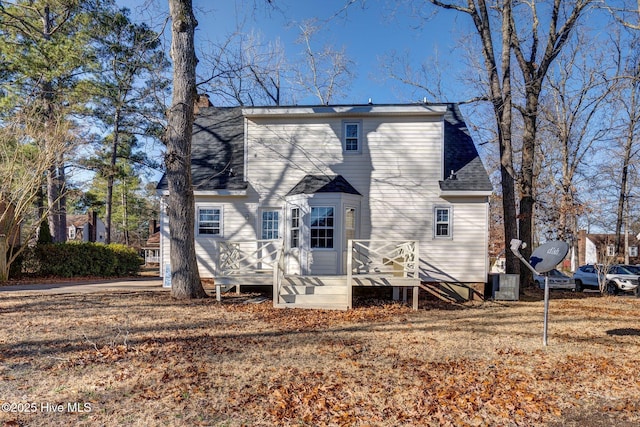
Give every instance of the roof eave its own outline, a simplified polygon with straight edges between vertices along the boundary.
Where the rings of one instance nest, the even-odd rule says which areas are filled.
[[[491,190],[441,190],[439,195],[442,197],[466,197],[470,196],[481,197],[486,197],[491,196],[492,192]]]
[[[316,117],[323,116],[352,115],[367,115],[365,116],[380,115],[389,116],[394,115],[398,116],[409,115],[442,115],[447,112],[447,107],[443,105],[432,105],[416,104],[414,105],[365,105],[343,106],[310,106],[288,107],[255,107],[243,108],[242,113],[245,117],[257,117],[280,116],[294,115],[299,116],[312,116]]]
[[[247,189],[238,190],[220,189],[214,190],[194,190],[194,196],[231,196],[242,197],[247,195]],[[157,194],[160,196],[168,196],[169,194],[168,189],[160,189],[162,190],[157,190]]]

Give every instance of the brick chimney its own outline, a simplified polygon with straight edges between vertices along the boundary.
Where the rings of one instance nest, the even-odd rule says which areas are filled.
[[[195,101],[194,108],[194,114],[198,114],[202,108],[207,108],[212,106],[212,102],[211,104],[208,94],[198,94]]]

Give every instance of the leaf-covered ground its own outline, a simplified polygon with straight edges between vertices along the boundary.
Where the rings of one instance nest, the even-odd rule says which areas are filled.
[[[489,302],[455,306],[441,303],[426,303],[416,313],[401,305],[373,300],[346,312],[273,309],[270,303],[245,303],[256,295],[226,296],[221,304],[212,299],[192,302],[173,301],[166,293],[134,293],[4,297],[0,298],[0,421],[6,426],[96,425],[165,426],[403,426],[539,426],[631,426],[640,424],[640,299],[624,297],[578,296],[551,300],[548,347],[542,346],[543,302]]]

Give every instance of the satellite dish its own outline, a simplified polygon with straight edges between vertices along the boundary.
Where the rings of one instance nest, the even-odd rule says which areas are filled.
[[[533,253],[529,262],[532,267],[539,273],[545,273],[555,268],[566,256],[570,247],[566,242],[560,241],[551,241],[539,246]]]

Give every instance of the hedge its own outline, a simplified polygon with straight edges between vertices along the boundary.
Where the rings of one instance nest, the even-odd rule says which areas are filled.
[[[43,277],[48,276],[63,277],[86,276],[98,276],[103,277],[133,275],[137,273],[144,261],[135,250],[121,244],[106,244],[87,242],[69,242],[65,243],[40,244],[30,249],[29,253],[25,255],[25,266],[31,275]]]

